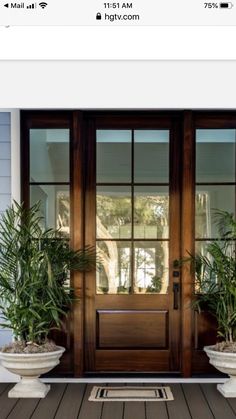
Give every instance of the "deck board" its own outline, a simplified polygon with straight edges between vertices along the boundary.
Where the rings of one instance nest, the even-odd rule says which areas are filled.
[[[88,399],[93,385],[75,383],[69,384],[52,384],[51,390],[45,399],[8,399],[8,392],[12,385],[4,384],[0,384],[0,419],[223,419],[236,419],[236,399],[226,399],[216,390],[216,384],[167,384],[172,390],[174,397],[174,401],[164,402],[89,402]],[[110,386],[125,384],[117,384],[106,384]],[[151,386],[154,384],[145,384],[145,386]]]
[[[89,396],[93,387],[93,385],[88,385],[86,389],[81,409],[79,413],[78,419],[101,419],[103,404],[102,402],[92,402],[88,401]],[[100,384],[95,384],[98,385]]]
[[[31,399],[20,399],[11,411],[7,419],[30,419],[33,413],[39,402],[39,399],[34,399],[29,398]]]
[[[203,384],[205,385],[201,385],[201,387],[209,404],[211,410],[213,414],[215,419],[220,419],[225,418],[230,419],[234,419],[236,418],[235,414],[233,410],[227,401],[220,393],[217,389],[215,384]]]
[[[18,403],[18,399],[12,399],[8,398],[8,392],[12,385],[8,385],[7,387],[6,385],[4,392],[1,394],[0,399],[0,407],[1,405],[0,412],[0,419],[6,419],[6,418],[12,410],[17,403]]]
[[[142,419],[146,418],[146,406],[144,402],[135,402],[131,401],[133,402],[125,402],[124,407],[124,413],[123,418],[125,419],[129,419],[133,418],[138,419]],[[138,384],[132,383],[127,385],[134,387],[135,386],[140,386],[144,385],[142,383]]]
[[[199,419],[199,406],[202,406],[200,407],[201,415],[201,419],[214,419],[214,417],[208,404],[206,398],[205,398],[200,386],[197,384],[183,384],[182,387],[189,410],[192,417],[192,419]]]
[[[45,418],[50,419],[54,419],[56,413],[58,408],[60,407],[60,402],[61,400],[67,385],[65,384],[54,384],[45,399],[41,399],[34,412],[31,418],[32,419],[40,419]]]
[[[169,419],[191,419],[191,417],[185,398],[182,388],[180,384],[171,384],[170,386],[172,390],[174,398],[174,401],[167,402],[167,409],[169,417]]]
[[[232,409],[235,415],[236,418],[236,398],[227,398],[227,401],[230,406]]]
[[[81,406],[86,386],[85,384],[68,384],[62,399],[59,407],[56,414],[55,419],[77,419]]]
[[[124,403],[122,402],[115,402],[115,404],[110,402],[105,402],[103,405],[102,414],[101,419],[122,419],[123,417],[124,407]],[[123,384],[119,383],[111,383],[113,384],[109,384],[108,383],[109,387],[119,386],[123,386]]]
[[[133,402],[125,402],[124,409],[124,416],[123,414],[124,419],[129,419],[133,418],[138,419],[143,419],[146,417],[145,408],[145,403],[143,402],[135,402],[131,401]]]
[[[145,403],[146,407],[146,419],[168,419],[167,407],[167,403],[165,402],[147,402],[149,403]],[[145,386],[150,386],[150,384],[146,384]]]
[[[7,383],[0,383],[0,395],[7,389],[8,385]]]

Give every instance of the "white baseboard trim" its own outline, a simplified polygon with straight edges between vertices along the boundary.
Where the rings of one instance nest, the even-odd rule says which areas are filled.
[[[163,378],[160,377],[156,378],[117,378],[103,377],[101,378],[98,377],[94,378],[48,378],[42,379],[43,382],[48,383],[181,383],[185,384],[190,383],[204,383],[202,384],[211,383],[224,383],[227,379],[215,378]],[[12,383],[20,381],[18,376],[7,371],[4,368],[0,367],[0,383]]]
[[[8,371],[4,368],[1,365],[0,368],[0,383],[17,382],[20,380],[19,376],[16,375]]]
[[[189,379],[181,378],[142,378],[112,378],[108,377],[106,378],[67,378],[56,379],[48,378],[41,381],[49,383],[204,383],[223,383],[228,379],[212,378],[187,378]]]
[[[43,382],[48,383],[181,383],[185,384],[190,383],[223,383],[228,379],[222,378],[195,378],[167,377],[169,378],[163,377],[153,378],[143,377],[145,378],[139,377],[128,378],[124,377],[120,378],[120,377],[115,378],[107,377],[92,377],[90,378],[48,378],[42,379]],[[16,375],[9,372],[4,368],[0,366],[0,383],[11,383],[18,382],[20,378]]]

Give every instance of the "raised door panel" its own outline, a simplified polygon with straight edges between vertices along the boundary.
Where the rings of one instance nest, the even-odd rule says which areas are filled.
[[[107,310],[97,311],[97,331],[98,335],[97,338],[98,348],[108,348],[112,349],[119,348],[168,348],[168,311],[152,311],[148,310],[144,311],[136,310],[121,310],[113,311]]]

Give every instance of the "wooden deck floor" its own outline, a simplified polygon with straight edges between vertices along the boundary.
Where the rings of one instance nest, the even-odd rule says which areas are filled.
[[[124,403],[120,402],[89,402],[88,399],[92,385],[80,384],[53,384],[50,392],[45,399],[8,399],[7,394],[11,385],[7,384],[0,384],[0,419],[210,419],[214,418],[219,419],[231,419],[236,418],[236,399],[224,399],[216,389],[216,384],[169,384],[172,390],[175,400],[168,402],[128,402]]]

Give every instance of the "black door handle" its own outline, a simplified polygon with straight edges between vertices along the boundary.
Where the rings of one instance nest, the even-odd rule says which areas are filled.
[[[178,283],[173,283],[174,300],[174,302],[173,306],[174,310],[178,310],[179,308],[179,296],[180,284]]]

